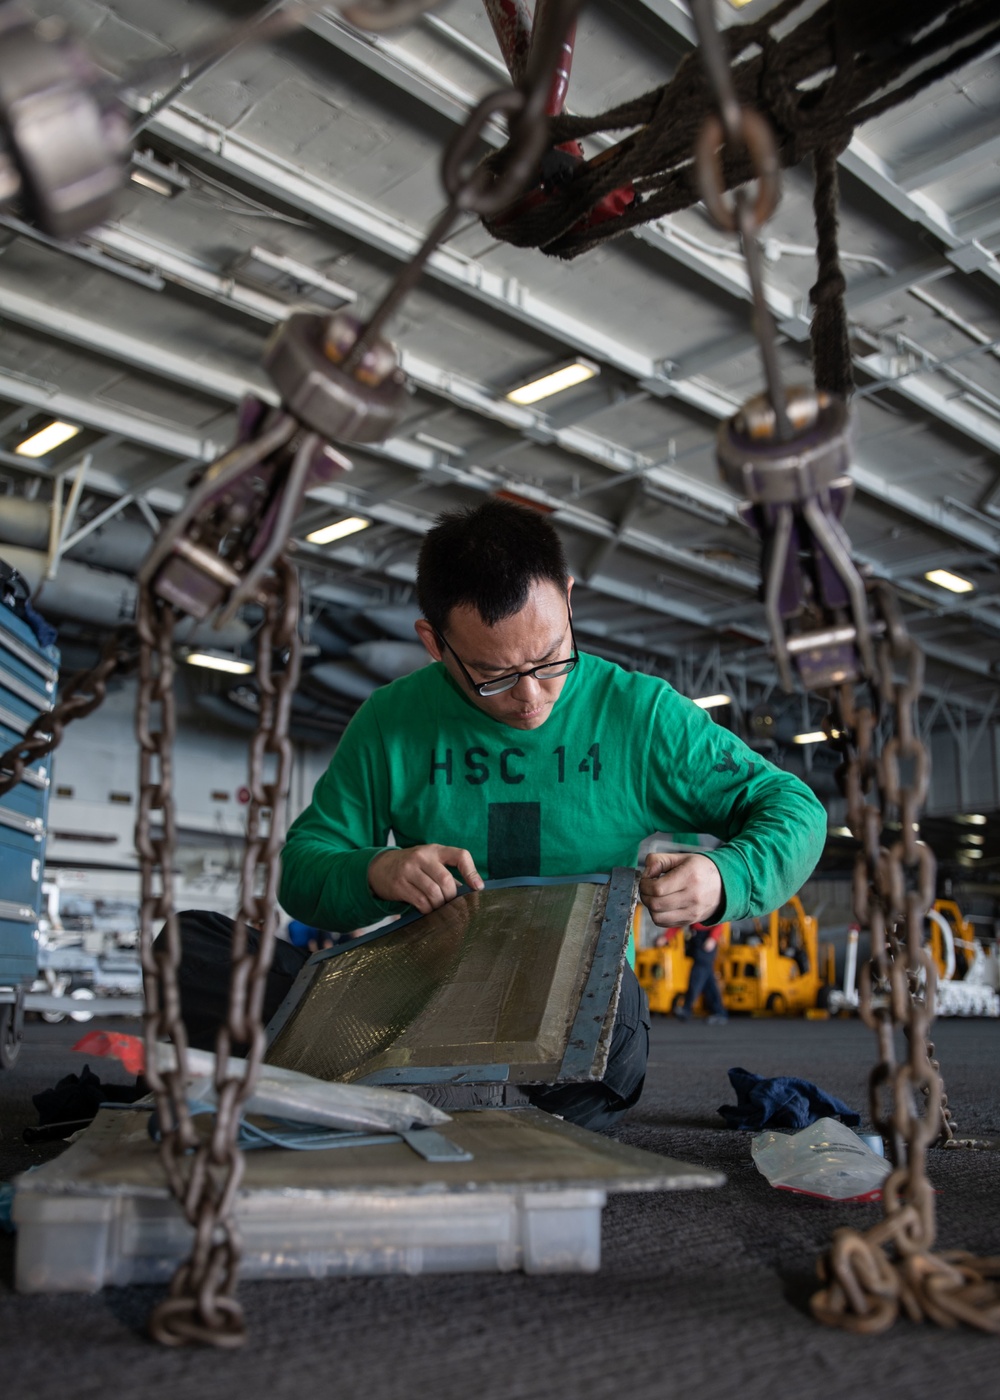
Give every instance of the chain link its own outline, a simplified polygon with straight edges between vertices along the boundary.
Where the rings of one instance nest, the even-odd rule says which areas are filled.
[[[104,646],[100,660],[94,667],[73,676],[61,689],[60,698],[51,711],[41,713],[30,723],[21,740],[0,755],[0,798],[23,780],[26,768],[58,747],[66,725],[91,714],[104,701],[108,683],[115,675],[124,676],[134,669],[138,659],[134,630],[115,634]]]
[[[856,1332],[878,1333],[890,1326],[902,1310],[913,1320],[929,1319],[947,1327],[962,1323],[1000,1333],[1000,1260],[966,1254],[935,1254],[935,1201],[926,1168],[926,1151],[934,1143],[956,1143],[955,1129],[930,1036],[938,971],[924,944],[924,920],[935,894],[935,859],[918,832],[930,775],[929,754],[918,732],[917,713],[923,678],[923,654],[908,633],[894,592],[888,584],[868,582],[866,617],[860,579],[848,556],[840,577],[858,591],[853,630],[854,657],[826,689],[830,712],[826,730],[844,758],[839,776],[847,801],[849,826],[860,844],[853,879],[855,918],[871,935],[870,957],[860,977],[860,1017],[876,1036],[877,1058],[870,1077],[871,1120],[888,1144],[893,1168],[883,1187],[884,1220],[867,1232],[839,1229],[818,1267],[823,1286],[810,1301],[816,1318]],[[740,231],[754,298],[757,332],[774,420],[773,440],[786,445],[781,467],[789,489],[784,495],[745,468],[745,479],[757,488],[756,502],[781,501],[771,519],[757,510],[767,553],[782,522],[788,533],[796,509],[833,560],[840,530],[830,482],[808,481],[796,454],[816,446],[791,423],[776,358],[774,325],[765,298],[756,233],[777,202],[777,170],[773,137],[760,115],[740,108],[710,0],[692,0],[702,57],[720,112],[706,123],[696,147],[696,167],[705,204],[722,227]],[[745,145],[758,177],[757,201],[738,191],[733,209],[724,202],[720,147]],[[781,574],[772,568],[766,582],[775,599],[769,614],[777,655],[788,669],[788,651],[775,589],[803,566],[786,553]],[[813,646],[832,646],[843,619],[815,593],[813,601],[831,629],[812,638]],[[886,850],[881,833],[891,815],[898,816],[900,837]],[[765,466],[776,457],[767,443],[757,456],[748,444],[744,460]],[[896,1062],[895,1030],[903,1029],[907,1050],[905,1061]],[[885,721],[889,736],[879,741]]]
[[[136,844],[140,867],[140,920],[147,1078],[155,1096],[166,1180],[194,1231],[194,1246],[150,1320],[151,1335],[168,1346],[199,1342],[234,1348],[246,1339],[242,1311],[234,1295],[241,1244],[232,1214],[244,1167],[237,1140],[240,1115],[264,1053],[263,1004],[276,927],[280,851],[292,755],[287,726],[300,663],[298,581],[283,551],[304,491],[350,465],[323,444],[338,434],[329,428],[309,430],[307,406],[273,414],[255,400],[244,406],[236,445],[205,473],[183,510],[165,527],[140,571],[137,624],[139,672],[136,717],[140,765]],[[172,889],[176,837],[173,756],[176,721],[174,690],[174,624],[183,616],[224,620],[251,597],[265,605],[257,640],[258,725],[250,747],[248,808],[240,909],[233,932],[231,979],[226,1021],[218,1033],[215,1085],[217,1109],[210,1133],[198,1132],[187,1104],[188,1058],[178,979],[182,945]],[[355,428],[373,406],[364,398],[365,360],[382,326],[413,286],[460,211],[487,213],[503,208],[520,194],[546,149],[545,106],[566,36],[582,0],[553,0],[539,17],[523,82],[484,98],[444,154],[441,175],[450,203],[336,367],[339,356],[304,361],[309,376],[335,380],[334,397],[354,383],[357,405],[348,396],[341,417]],[[21,780],[25,765],[58,746],[66,722],[90,713],[102,702],[109,677],[135,665],[134,649],[115,638],[96,667],[70,681],[52,712],[33,721],[23,741],[0,758],[0,794]],[[474,158],[484,127],[499,115],[511,124],[507,161],[499,174],[484,169]],[[303,350],[290,321],[266,362],[280,380],[284,404],[299,386],[284,384],[288,364],[299,365]],[[346,12],[373,26],[424,9],[424,0],[367,0],[367,7]],[[165,1036],[174,1043],[175,1062],[163,1069],[156,1048]],[[288,658],[283,670],[272,669],[276,651]],[[397,386],[387,382],[383,394],[392,399]]]
[[[906,630],[894,592],[887,584],[874,584],[870,591],[874,621],[883,624],[869,704],[858,708],[851,685],[833,694],[829,727],[845,756],[843,783],[848,801],[848,824],[860,843],[854,877],[855,917],[871,933],[871,954],[860,980],[860,1016],[877,1037],[877,1059],[870,1078],[871,1121],[888,1143],[894,1168],[883,1188],[884,1221],[867,1232],[839,1229],[817,1268],[824,1285],[811,1300],[812,1311],[820,1321],[870,1335],[886,1330],[902,1311],[914,1321],[926,1319],[951,1328],[959,1323],[1000,1334],[1000,1260],[963,1253],[935,1253],[935,1197],[925,1168],[928,1147],[957,1144],[954,1122],[930,1037],[938,971],[924,943],[924,920],[935,893],[935,861],[929,849],[919,838],[919,818],[929,779],[929,761],[916,725],[923,666],[923,655]],[[881,831],[891,813],[899,815],[900,837],[888,850],[880,845]],[[877,754],[876,709],[891,718],[890,734]],[[896,1063],[895,1030],[902,1028],[907,1048],[906,1060]]]
[[[169,1346],[199,1341],[232,1348],[245,1340],[242,1310],[234,1295],[241,1244],[232,1213],[243,1172],[243,1158],[236,1141],[241,1109],[251,1090],[265,1049],[262,1011],[276,928],[279,857],[292,756],[288,732],[291,702],[298,680],[301,646],[297,630],[299,593],[296,574],[284,556],[278,560],[265,595],[265,616],[257,637],[257,678],[260,694],[260,717],[250,747],[248,786],[250,791],[240,906],[233,933],[231,978],[227,1018],[217,1035],[215,1084],[217,1109],[209,1136],[198,1133],[187,1106],[187,1042],[177,981],[181,952],[176,912],[173,907],[171,865],[175,834],[172,757],[175,722],[173,687],[173,611],[146,586],[140,594],[139,629],[141,645],[137,732],[140,748],[140,797],[136,836],[141,872],[141,944],[144,975],[147,1078],[155,1095],[161,1131],[161,1155],[170,1186],[196,1233],[191,1256],[174,1274],[168,1296],[153,1312],[149,1327],[155,1339]],[[170,1070],[157,1068],[157,1042],[166,1035],[174,1043],[176,1059]],[[282,670],[272,670],[275,651],[288,657]],[[154,949],[154,925],[163,922],[163,934]],[[250,947],[249,930],[258,930],[257,947]]]
[[[546,103],[562,58],[564,42],[577,17],[583,0],[550,0],[543,10],[539,5],[525,74],[518,84],[493,91],[478,103],[442,154],[440,179],[450,199],[420,246],[386,292],[343,362],[346,371],[355,372],[400,303],[415,287],[429,259],[448,234],[458,215],[468,211],[485,217],[502,212],[522,193],[540,163],[548,142]],[[497,173],[476,158],[485,128],[499,117],[509,124],[510,134],[502,170]]]

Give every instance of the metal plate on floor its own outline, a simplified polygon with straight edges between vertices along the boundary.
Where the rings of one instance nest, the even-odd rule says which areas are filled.
[[[268,1062],[325,1079],[390,1084],[530,1082],[557,1083],[600,1079],[606,1067],[622,969],[637,889],[635,870],[626,867],[599,879],[511,882],[462,895],[429,915],[354,944],[342,945],[310,960],[269,1028]]]

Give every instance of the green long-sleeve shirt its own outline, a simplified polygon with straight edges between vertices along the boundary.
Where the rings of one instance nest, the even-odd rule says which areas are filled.
[[[808,878],[823,848],[825,811],[803,783],[764,760],[663,680],[630,671],[583,653],[544,725],[530,731],[511,727],[480,711],[439,662],[375,691],[352,719],[308,807],[292,825],[283,855],[280,902],[293,917],[334,932],[359,927],[407,907],[377,900],[368,888],[367,865],[387,844],[390,830],[399,846],[439,843],[468,849],[482,878],[583,874],[635,863],[640,842],[655,831],[710,833],[723,843],[707,854],[722,875],[725,920],[760,914],[779,905]]]

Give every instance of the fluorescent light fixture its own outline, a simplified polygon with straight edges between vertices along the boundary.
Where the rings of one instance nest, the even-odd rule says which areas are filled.
[[[796,744],[803,745],[823,742],[827,741],[829,737],[825,731],[820,730],[801,733],[794,736],[794,741]]]
[[[313,531],[305,537],[308,542],[319,545],[328,544],[370,527],[371,521],[360,517],[347,517]]]
[[[417,432],[414,436],[414,440],[437,451],[442,452],[449,456],[461,457],[465,456],[465,449],[444,440],[423,432]]]
[[[983,858],[983,851],[976,849],[971,849],[966,851],[962,852],[962,859],[979,859]]]
[[[721,693],[694,699],[693,703],[699,707],[705,709],[710,709],[732,704],[731,696]]]
[[[578,359],[510,391],[506,396],[507,400],[519,405],[530,405],[591,379],[599,373],[599,367],[591,362],[582,359]]]
[[[153,152],[146,150],[133,152],[129,176],[131,181],[169,199],[190,186],[190,179],[176,164],[160,160]]]
[[[849,826],[836,826],[829,829],[829,834],[842,837],[852,837],[853,834]]]
[[[976,846],[982,846],[984,843],[984,837],[977,834],[970,833],[962,835],[961,840],[964,842]]]
[[[960,594],[974,591],[975,585],[971,582],[945,569],[935,569],[925,573],[924,577],[929,581],[940,587],[952,592]]]
[[[139,169],[133,169],[130,173],[130,181],[150,190],[164,197],[172,197],[176,192],[174,187],[169,183],[153,173]]]
[[[958,821],[968,825],[982,826],[987,824],[987,816],[980,814],[967,814],[957,818]]]
[[[56,420],[52,422],[45,428],[37,432],[15,447],[15,453],[31,458],[41,458],[65,443],[81,431],[80,427]]]
[[[232,656],[209,652],[191,652],[186,655],[187,664],[237,675],[244,675],[252,673],[254,668],[251,663]]]

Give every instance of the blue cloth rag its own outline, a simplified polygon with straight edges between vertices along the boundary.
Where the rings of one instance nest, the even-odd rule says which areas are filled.
[[[58,638],[58,630],[44,618],[33,606],[29,598],[23,601],[23,614],[25,619],[31,627],[42,647],[49,647],[55,644]]]
[[[728,1070],[729,1079],[737,1096],[737,1105],[721,1105],[718,1111],[731,1128],[747,1131],[760,1131],[766,1128],[802,1129],[823,1117],[839,1117],[847,1126],[856,1127],[860,1122],[860,1115],[838,1099],[809,1081],[787,1076],[765,1078],[738,1067]]]

